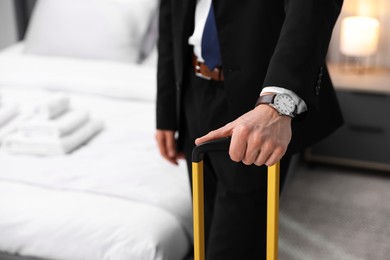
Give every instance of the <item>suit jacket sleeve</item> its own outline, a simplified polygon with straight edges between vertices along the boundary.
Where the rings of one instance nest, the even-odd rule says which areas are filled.
[[[286,15],[277,44],[270,62],[264,83],[264,86],[277,86],[292,90],[308,104],[309,109],[315,108],[318,109],[318,97],[316,98],[314,87],[316,84],[319,72],[324,63],[333,28],[341,10],[343,0],[285,0],[285,11]]]
[[[176,121],[176,98],[175,83],[174,70],[173,45],[171,11],[171,0],[161,0],[160,5],[159,21],[158,58],[157,87],[157,103],[156,107],[157,113],[156,112],[157,127],[158,129],[171,130],[177,130]]]

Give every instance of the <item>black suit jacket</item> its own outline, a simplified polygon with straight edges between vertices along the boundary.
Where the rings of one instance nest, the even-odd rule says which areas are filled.
[[[334,131],[343,122],[334,91],[325,64],[325,58],[333,28],[341,9],[343,0],[213,0],[225,79],[225,84],[232,120],[252,109],[261,91],[264,86],[277,86],[292,90],[308,104],[308,111],[294,118],[292,122],[293,137],[288,150],[300,150]],[[187,41],[193,31],[196,0],[161,0],[159,24],[158,59],[157,129],[180,130],[181,93],[183,89],[190,64],[192,50]]]

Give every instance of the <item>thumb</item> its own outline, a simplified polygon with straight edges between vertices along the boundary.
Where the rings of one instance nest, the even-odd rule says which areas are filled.
[[[217,139],[225,137],[231,136],[231,130],[232,128],[230,123],[226,125],[225,126],[210,132],[207,134],[203,136],[198,138],[195,140],[195,144],[198,145],[202,144],[202,143]]]

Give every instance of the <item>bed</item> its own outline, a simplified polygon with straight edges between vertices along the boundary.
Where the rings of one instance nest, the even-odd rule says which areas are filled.
[[[26,39],[0,52],[0,105],[13,104],[18,107],[18,114],[7,123],[7,133],[2,137],[0,128],[0,259],[24,259],[79,260],[83,259],[94,260],[102,259],[125,260],[184,260],[192,248],[192,220],[190,190],[184,162],[177,166],[170,165],[160,157],[154,138],[155,119],[156,71],[156,51],[144,41],[151,41],[147,33],[151,27],[150,17],[155,13],[151,12],[145,24],[137,48],[142,47],[136,54],[129,52],[124,55],[109,54],[103,57],[82,57],[73,49],[70,53],[40,53],[36,32],[30,27]],[[55,153],[31,153],[31,150],[11,150],[6,142],[18,125],[29,117],[38,103],[59,95],[66,97],[72,110],[87,111],[91,119],[101,122],[99,130],[83,142],[73,148]],[[116,1],[110,12],[129,4],[149,3],[148,10],[156,10],[159,1],[114,0],[97,0],[104,6]],[[84,2],[86,8],[92,0],[41,0],[36,16],[46,8],[48,3],[58,2],[67,5]],[[29,15],[29,5],[21,5],[24,1],[16,1],[19,18],[19,28],[23,30],[23,22],[28,19],[20,19],[20,14]],[[39,27],[39,21],[35,20],[35,27]]]

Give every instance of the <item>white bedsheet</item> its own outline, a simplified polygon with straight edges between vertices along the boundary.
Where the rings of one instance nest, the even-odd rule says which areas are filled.
[[[80,90],[72,89],[62,93],[70,97],[71,107],[88,111],[103,121],[106,129],[85,146],[66,156],[43,157],[24,155],[13,155],[0,148],[0,250],[25,255],[55,259],[87,260],[110,259],[143,260],[162,259],[171,260],[182,259],[190,247],[192,236],[192,217],[189,184],[184,162],[178,167],[170,165],[160,157],[154,139],[155,115],[155,104],[150,99],[150,93],[133,98],[129,95],[122,99],[106,97],[106,93],[91,93],[85,89]],[[20,105],[22,114],[30,109],[35,102],[47,94],[47,89],[58,90],[62,88],[48,88],[44,91],[37,85],[17,86],[10,81],[6,84],[0,84],[0,92],[4,101]],[[155,78],[148,67],[143,75]],[[0,75],[5,66],[0,56]],[[99,70],[90,69],[90,73],[99,74]],[[78,82],[76,76],[72,73],[72,81]],[[150,81],[141,85],[155,84]],[[122,76],[121,81],[129,80]]]

